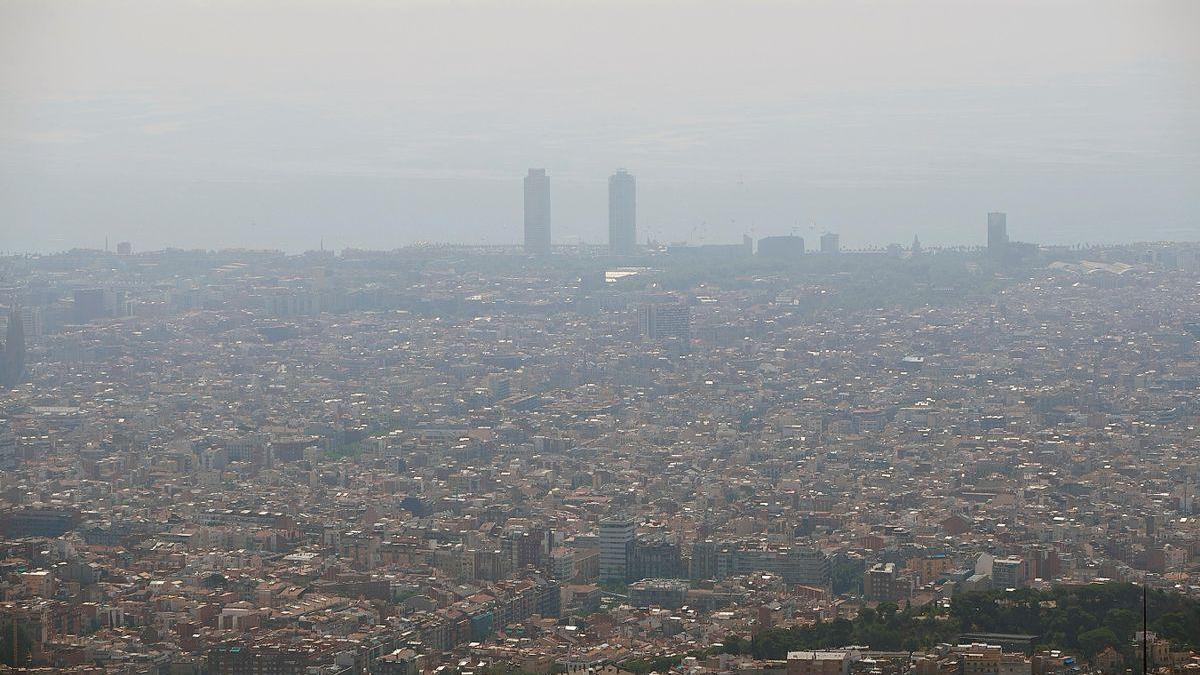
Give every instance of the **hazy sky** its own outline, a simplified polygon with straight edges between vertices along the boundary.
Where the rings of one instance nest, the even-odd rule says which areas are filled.
[[[253,246],[303,250],[319,246],[389,248],[417,241],[515,243],[521,240],[521,179],[528,167],[546,167],[552,178],[555,243],[606,241],[606,177],[621,166],[639,180],[639,239],[733,241],[741,236],[839,231],[848,246],[910,241],[915,233],[927,244],[982,244],[987,210],[1006,210],[1013,238],[1041,242],[1200,239],[1200,2],[1005,1],[831,2],[588,2],[162,1],[0,0],[0,251],[58,250],[130,239],[136,248]]]

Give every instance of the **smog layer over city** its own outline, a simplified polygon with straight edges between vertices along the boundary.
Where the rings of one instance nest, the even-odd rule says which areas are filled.
[[[1200,2],[1063,0],[0,0],[0,672],[186,675],[1200,675],[1200,16]]]

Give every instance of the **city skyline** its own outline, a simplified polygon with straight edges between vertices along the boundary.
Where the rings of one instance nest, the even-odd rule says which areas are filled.
[[[556,241],[553,230],[550,176],[546,168],[529,168],[523,180],[523,225],[521,243],[508,246],[519,246],[527,255],[547,256],[557,247],[568,247],[586,244],[597,246],[602,244],[580,237],[574,241]],[[607,239],[604,245],[612,255],[629,256],[644,250],[637,242],[637,200],[636,179],[627,169],[621,168],[608,177]],[[803,234],[808,234],[818,247],[808,253],[835,253],[845,250],[879,250],[903,245],[898,241],[867,242],[855,248],[844,249],[839,231],[825,227],[818,230],[815,222],[806,233],[797,225],[789,233],[771,231],[762,237],[772,241],[798,238],[800,255],[805,254]],[[1008,233],[1007,212],[988,211],[983,243],[956,243],[929,248],[981,248],[993,255],[1002,255],[1011,240]],[[646,240],[658,246],[692,246],[710,244],[735,245],[734,238],[723,242],[705,241],[704,233],[697,235],[698,225],[690,233],[691,238],[671,241]],[[1109,246],[1106,242],[1082,241],[1055,243],[1031,241],[1032,245]],[[129,241],[115,241],[116,253],[128,255],[132,252],[133,243]],[[759,239],[749,235],[755,230],[753,226],[739,236],[742,242],[750,242],[753,251]],[[468,246],[488,244],[431,240],[421,243]],[[1188,239],[1145,239],[1131,238],[1127,243],[1144,243],[1150,241],[1193,241]],[[919,246],[920,231],[913,234],[913,246]],[[110,238],[105,235],[103,250],[110,251]],[[325,239],[322,235],[317,248],[325,250]],[[387,250],[405,247],[398,245],[374,250]],[[287,250],[279,247],[264,246],[268,250]],[[55,251],[39,251],[29,253],[51,253]],[[507,244],[492,244],[503,248]],[[70,248],[90,248],[85,245]],[[178,248],[169,245],[162,248]]]
[[[372,250],[386,250],[419,244],[475,246],[519,246],[532,255],[547,255],[554,247],[586,244],[606,247],[615,255],[630,255],[641,247],[638,241],[636,178],[625,168],[618,169],[608,178],[607,229],[603,233],[597,228],[577,232],[571,237],[560,239],[555,236],[552,219],[550,177],[547,168],[529,168],[523,179],[522,233],[518,241],[508,242],[440,240],[435,238],[414,242],[384,243]],[[705,221],[693,226],[687,234],[677,239],[653,240],[658,245],[695,245],[709,243],[732,243],[741,238],[782,237],[807,235],[824,253],[843,249],[842,233],[833,224],[812,223],[806,228],[798,223],[789,229],[783,226],[758,228],[754,222],[740,232],[728,231],[724,241],[705,240],[710,236]],[[961,239],[925,244],[933,248],[981,247],[995,250],[998,243],[1009,241],[1006,212],[988,211],[987,227],[981,240],[973,227]],[[1083,237],[1075,240],[1057,238],[1032,243],[1047,245],[1086,246],[1103,246],[1161,241],[1200,241],[1200,228],[1192,236],[1160,238],[1133,236],[1115,242]],[[907,240],[901,232],[895,240],[853,240],[856,245],[849,250],[868,250],[897,245]],[[254,248],[299,252],[326,248],[326,236],[322,231],[316,248],[295,248],[267,245]],[[73,248],[102,248],[79,242],[60,249],[29,251],[0,251],[5,254],[45,254]],[[111,236],[105,233],[102,250],[109,250],[111,242],[117,247],[133,245],[119,235]],[[329,232],[330,250],[337,250],[337,232]],[[1028,224],[1024,231],[1046,234],[1043,229]],[[241,248],[237,245],[197,247],[202,249]],[[651,224],[643,239],[649,241],[655,229]],[[188,248],[168,243],[157,248]],[[924,234],[917,230],[912,236],[919,239]],[[617,237],[621,239],[619,249],[614,243]],[[341,246],[341,248],[372,248],[368,247]]]
[[[548,256],[556,246],[569,246],[589,243],[581,237],[575,242],[554,241],[552,221],[550,176],[546,168],[529,168],[523,180],[523,233],[521,247],[527,255]],[[636,179],[627,169],[621,168],[608,177],[607,241],[605,245],[611,254],[629,256],[643,249],[637,242],[637,200]],[[1009,242],[1006,212],[988,211],[984,242],[980,245],[991,254],[999,254]],[[843,250],[840,232],[823,227],[818,234],[815,223],[808,232],[819,248],[810,252],[835,253]],[[769,233],[766,239],[784,239],[799,237],[801,254],[805,253],[799,227],[794,227],[790,233]],[[705,241],[702,233],[698,240],[654,241],[655,245],[703,245]],[[899,245],[896,241],[867,243],[858,248],[868,250]],[[116,241],[117,254],[131,254],[133,243],[128,241]],[[758,240],[743,231],[742,241],[749,237],[753,248]],[[105,236],[103,251],[109,251],[109,237]],[[427,243],[453,245],[457,242],[435,241]],[[956,244],[947,248],[971,247],[973,244]],[[326,249],[323,236],[318,244],[321,250]],[[1069,242],[1069,246],[1083,245],[1088,242]],[[920,238],[919,231],[913,238],[914,245]],[[1128,244],[1149,241],[1133,239]],[[691,234],[694,239],[698,228],[693,228]],[[265,247],[274,250],[284,249]]]
[[[915,255],[930,250],[981,250],[992,256],[1003,257],[1010,244],[1036,248],[1066,249],[1107,248],[1158,243],[1194,243],[1188,240],[1134,240],[1121,244],[1108,244],[1093,242],[1073,242],[1065,244],[1013,241],[1008,235],[1006,212],[989,211],[983,229],[985,242],[968,245],[926,246],[920,243],[920,233],[915,234],[907,247],[900,242],[882,242],[849,249],[842,245],[840,233],[825,229],[811,243],[817,247],[806,249],[806,242],[795,227],[790,234],[770,234],[756,239],[745,233],[738,241],[713,242],[695,241],[653,242],[654,247],[643,246],[628,238],[632,226],[628,210],[617,221],[626,228],[626,242],[619,251],[614,244],[613,200],[621,201],[629,197],[629,193],[614,192],[610,180],[610,199],[608,241],[604,243],[587,242],[588,246],[615,256],[625,256],[679,250],[715,248],[732,250],[742,248],[757,255],[759,242],[769,242],[773,249],[764,257],[783,259],[819,254],[911,250]],[[582,242],[554,242],[550,217],[550,200],[549,175],[545,169],[529,169],[524,182],[525,201],[523,239],[522,243],[488,245],[447,242],[426,242],[434,248],[441,246],[472,248],[519,249],[529,256],[546,257],[557,249],[578,249]],[[118,241],[112,248],[106,236],[103,248],[74,247],[70,250],[102,251],[120,256],[134,255],[134,242]],[[138,250],[139,253],[156,253],[167,250],[255,250],[226,247],[187,249],[169,246],[160,249]],[[292,252],[281,248],[265,247],[257,250],[277,251],[289,254],[337,250],[325,247],[323,238],[318,248]],[[381,249],[343,249],[384,251],[427,247],[410,245]],[[53,255],[64,251],[24,254],[0,251],[4,255]],[[622,168],[612,177],[633,178]],[[629,209],[630,204],[618,204],[619,209]]]
[[[915,232],[929,246],[981,243],[975,214],[1001,208],[1012,214],[1011,237],[1053,243],[1200,238],[1199,49],[1192,33],[1200,10],[1190,2],[1117,3],[1061,0],[1033,3],[914,0],[870,9],[840,2],[754,3],[735,12],[726,3],[601,3],[479,2],[460,12],[456,3],[310,2],[283,10],[276,0],[166,5],[135,0],[107,3],[11,0],[0,7],[0,249],[20,252],[103,246],[103,237],[138,242],[140,248],[276,247],[293,251],[327,247],[384,249],[421,242],[520,244],[521,198],[513,185],[529,166],[546,166],[554,173],[554,241],[604,243],[605,178],[618,166],[638,175],[638,239],[730,241],[739,237],[837,230],[846,248],[910,241]],[[911,27],[922,27],[917,49]]]

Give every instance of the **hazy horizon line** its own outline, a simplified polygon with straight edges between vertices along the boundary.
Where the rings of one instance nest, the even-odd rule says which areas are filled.
[[[481,249],[498,252],[512,251],[533,259],[544,257],[525,253],[522,243],[474,243],[450,241],[409,243],[390,248],[379,248],[351,246],[299,249],[243,246],[214,247],[196,247],[168,246],[132,251],[127,254],[118,253],[113,246],[107,249],[81,246],[57,250],[0,251],[0,258],[29,257],[48,257],[76,252],[103,253],[124,257],[172,252],[222,253],[226,252],[275,253],[290,257],[316,253],[338,254],[347,252],[386,253],[423,250],[454,249]],[[1064,244],[1029,242],[1014,240],[1009,243],[1033,245],[1041,249],[1058,249],[1085,250],[1158,245],[1200,245],[1200,238],[1194,239],[1153,239],[1103,242],[1083,241]],[[658,248],[651,249],[643,248],[633,255],[608,255],[613,258],[636,258],[656,254],[669,254],[669,247],[698,248],[713,246],[730,247],[741,246],[739,241],[705,243],[683,242],[658,242]],[[981,252],[987,250],[987,244],[929,244],[921,243],[922,252]],[[900,246],[903,251],[911,250],[911,245],[893,241],[885,244],[875,244],[859,247],[842,247],[834,254],[875,253],[887,253],[890,247]],[[607,243],[553,243],[552,248],[564,252],[581,248],[594,252],[603,252],[610,247]],[[817,248],[807,248],[809,240],[805,239],[806,249],[803,255],[832,255]],[[756,246],[760,239],[792,235],[764,235],[753,240]],[[123,240],[115,243],[127,243]]]

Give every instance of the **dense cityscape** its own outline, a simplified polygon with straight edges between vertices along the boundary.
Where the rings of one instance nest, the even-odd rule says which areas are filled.
[[[134,245],[0,258],[4,348],[0,381],[0,662],[20,672],[131,673],[488,673],[739,673],[743,675],[1200,673],[1200,433],[1200,244],[1179,242],[1061,248],[1009,240],[1005,213],[992,213],[975,228],[980,247],[843,249],[832,231],[810,243],[794,233],[722,245],[637,243],[634,177],[622,170],[609,181],[609,247],[552,246],[548,174],[532,169],[525,181],[525,246],[423,246],[384,251],[136,250]]]

